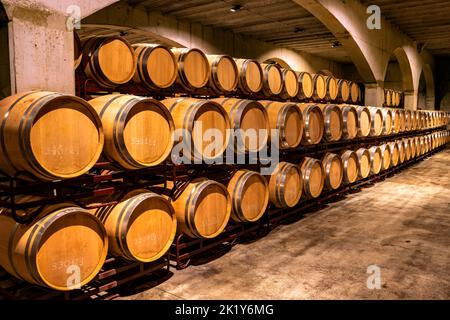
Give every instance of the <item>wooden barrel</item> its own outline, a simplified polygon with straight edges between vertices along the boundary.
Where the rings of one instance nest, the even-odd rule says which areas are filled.
[[[279,95],[283,89],[283,82],[281,69],[278,65],[274,64],[261,64],[263,72],[263,80],[262,93],[267,97],[271,97]]]
[[[183,191],[172,203],[174,209],[176,214],[177,222],[177,230],[192,238],[213,238],[219,235],[225,228],[229,220],[231,213],[231,199],[226,187],[218,182],[206,179],[198,179],[189,183]]]
[[[96,37],[90,38],[83,43],[83,51],[82,66],[86,75],[94,80],[100,85],[107,88],[112,88],[126,83],[132,79],[135,73],[136,67],[136,60],[133,48],[126,40],[117,36],[112,37]]]
[[[393,106],[397,107],[400,106],[400,92],[396,91],[393,91],[392,98],[392,102]]]
[[[398,109],[400,124],[400,128],[399,132],[404,132],[406,129],[406,118],[405,111],[400,109],[399,111]]]
[[[280,97],[284,99],[295,99],[297,96],[299,88],[299,84],[296,72],[290,69],[281,69],[282,79],[283,85],[282,90],[280,94]]]
[[[358,179],[359,169],[358,162],[358,158],[355,152],[350,150],[343,150],[340,155],[342,160],[343,166],[343,180],[345,184],[349,184],[353,183]]]
[[[357,106],[356,108],[358,117],[357,128],[358,136],[361,137],[365,137],[369,136],[371,129],[371,116],[370,111],[367,107],[361,106]]]
[[[320,143],[324,134],[324,118],[321,109],[317,105],[313,104],[308,104],[300,103],[302,104],[297,104],[298,108],[302,111],[304,124],[304,127],[302,139],[302,143],[307,145],[311,145]]]
[[[189,92],[205,87],[209,83],[211,69],[210,68],[209,62],[205,54],[200,49],[194,48],[173,48],[172,51],[178,63],[177,83],[185,90]]]
[[[350,85],[348,81],[344,79],[339,79],[338,82],[338,91],[337,100],[342,103],[348,103],[350,99]]]
[[[74,41],[74,70],[78,68],[81,63],[82,58],[83,54],[82,49],[82,44],[77,32],[74,31],[73,33]]]
[[[338,84],[337,79],[331,76],[327,76],[325,77],[326,85],[326,95],[325,100],[333,102],[333,101],[337,100],[338,94]]]
[[[300,200],[303,190],[303,185],[302,174],[299,167],[293,164],[285,162],[280,162],[277,166],[272,174],[269,178],[269,198],[272,204],[279,208],[287,208],[296,206]]]
[[[358,114],[356,109],[355,106],[349,105],[342,105],[338,106],[340,107],[342,111],[343,121],[343,138],[348,140],[357,137],[358,131],[357,127],[358,121]]]
[[[381,110],[383,115],[382,134],[385,135],[390,135],[392,132],[393,122],[393,118],[391,110],[386,108],[382,108]]]
[[[407,138],[409,142],[411,153],[411,157],[412,159],[416,158],[417,154],[416,153],[417,150],[416,141],[414,138],[415,137],[410,137],[412,138]]]
[[[233,92],[236,88],[238,84],[239,80],[239,71],[235,61],[233,58],[227,55],[206,55],[209,62],[211,72],[210,76],[209,85],[215,93],[222,94],[227,94]]]
[[[341,185],[343,180],[344,171],[343,162],[340,156],[336,154],[332,153],[326,153],[322,159],[322,165],[324,170],[325,176],[325,185],[327,189],[332,190],[338,189]]]
[[[227,112],[230,118],[232,127],[234,131],[234,150],[238,153],[252,153],[257,152],[266,147],[269,139],[270,129],[268,113],[263,105],[257,101],[233,98],[219,98],[213,100],[221,105]]]
[[[373,136],[379,136],[382,134],[383,128],[383,114],[381,109],[374,107],[369,107],[370,115],[371,113],[371,118],[370,135]]]
[[[399,152],[399,162],[400,164],[404,162],[405,160],[405,149],[403,144],[402,141],[396,141],[395,143],[397,144]]]
[[[157,90],[166,89],[172,86],[175,82],[177,78],[177,73],[178,63],[176,57],[168,47],[157,44],[149,44],[139,43],[132,46],[135,52],[137,65],[133,80],[135,83],[139,83],[150,90]]]
[[[263,176],[256,172],[244,169],[235,172],[228,184],[227,189],[231,197],[232,209],[231,218],[237,222],[254,222],[259,220],[265,212],[268,205],[269,197],[269,189],[267,181]]]
[[[96,112],[89,103],[78,97],[50,92],[41,91],[37,92],[28,92],[8,97],[0,101],[0,115],[1,119],[0,136],[0,167],[3,172],[12,176],[21,171],[26,171],[43,180],[56,180],[77,177],[87,172],[97,161],[103,148],[104,138],[101,122]]]
[[[230,137],[230,132],[231,126],[229,116],[223,107],[219,104],[211,100],[188,98],[169,98],[161,101],[169,110],[172,115],[176,129],[183,129],[181,142],[183,149],[188,151],[190,154],[183,154],[184,159],[199,160],[213,160],[222,157],[227,148]],[[222,136],[214,137],[213,141],[208,135],[213,130]]]
[[[401,125],[400,110],[392,109],[391,108],[392,116],[392,133],[395,134],[399,133],[401,129]]]
[[[382,169],[383,171],[389,169],[391,165],[391,150],[387,144],[384,144],[380,146],[380,149],[382,153]]]
[[[173,144],[174,121],[170,113],[164,105],[158,101],[151,98],[144,98],[131,95],[113,94],[110,95],[100,96],[88,102],[95,108],[101,119],[104,131],[105,139],[104,154],[108,160],[118,163],[124,168],[129,169],[138,169],[157,165],[166,160],[172,150]]]
[[[304,132],[304,117],[295,103],[270,101],[260,101],[267,111],[269,119],[270,129],[274,129],[278,130],[279,142],[279,148],[284,149],[295,148],[301,143]]]
[[[263,72],[261,66],[258,61],[250,59],[235,59],[236,64],[238,68],[239,73],[239,77],[238,88],[240,92],[247,95],[259,93],[262,88],[263,84]]]
[[[423,151],[422,140],[421,141],[420,137],[416,136],[415,138],[416,154],[417,157],[421,156],[423,154],[422,151]]]
[[[313,77],[313,89],[314,87],[313,94],[313,99],[316,101],[322,101],[325,99],[327,92],[327,88],[325,76],[324,76],[320,74],[314,74]]]
[[[420,126],[419,124],[419,129],[425,129],[426,127],[426,117],[424,112],[422,111],[418,111],[419,113],[419,120]]]
[[[359,148],[356,152],[356,153],[358,160],[358,166],[359,178],[362,179],[366,178],[369,176],[371,169],[371,164],[370,153],[368,149],[364,148]]]
[[[306,157],[301,161],[300,166],[303,178],[304,191],[305,197],[310,199],[319,197],[324,187],[325,181],[325,174],[322,162],[318,160],[313,158]]]
[[[168,200],[157,194],[144,189],[140,189],[131,191],[115,200],[119,202],[115,205],[112,205],[96,209],[94,214],[103,222],[109,239],[109,250],[110,254],[132,261],[145,262],[155,261],[164,255],[170,247],[175,237],[177,225],[174,209]]]
[[[359,102],[361,98],[359,85],[355,82],[351,81],[353,82],[350,82],[350,99],[353,104],[357,103]]]
[[[81,287],[91,281],[100,270],[105,260],[108,249],[108,240],[105,229],[100,221],[86,210],[71,204],[59,204],[46,207],[33,222],[26,224],[19,224],[12,219],[5,209],[0,215],[0,265],[8,272],[15,277],[30,283],[60,291],[67,291]]]
[[[411,110],[404,110],[405,114],[405,130],[408,131],[412,131],[413,129],[413,123],[412,114]]]
[[[386,89],[384,91],[384,102],[385,106],[390,107],[394,106],[392,104],[392,95],[391,91],[392,90]]]
[[[299,72],[297,76],[299,84],[297,98],[300,100],[311,99],[314,93],[314,88],[313,79],[310,73],[306,72]]]
[[[399,150],[398,146],[395,142],[391,142],[387,144],[390,150],[391,158],[391,167],[394,167],[398,165],[399,163]]]
[[[340,140],[343,134],[343,127],[344,127],[342,110],[338,106],[334,104],[316,104],[322,111],[324,119],[324,134],[323,136],[324,140],[331,142]]]
[[[405,153],[405,161],[409,161],[410,160],[412,156],[411,149],[411,145],[408,139],[403,139],[402,142],[404,147]]]
[[[411,116],[412,130],[417,130],[418,128],[418,120],[419,122],[418,116],[418,112],[414,110],[409,111],[411,112]]]
[[[371,174],[375,175],[379,173],[381,171],[383,164],[383,153],[380,147],[376,146],[372,146],[372,147],[367,150],[369,150],[370,158],[370,170]]]

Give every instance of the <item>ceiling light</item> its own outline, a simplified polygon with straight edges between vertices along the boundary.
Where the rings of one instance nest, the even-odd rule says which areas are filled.
[[[298,33],[306,31],[305,30],[305,29],[301,27],[295,27],[294,29],[294,33]]]
[[[333,41],[331,45],[332,49],[333,48],[341,47],[343,45],[338,41]]]
[[[231,12],[235,12],[239,11],[243,9],[243,6],[238,4],[237,5],[233,5],[230,9]]]

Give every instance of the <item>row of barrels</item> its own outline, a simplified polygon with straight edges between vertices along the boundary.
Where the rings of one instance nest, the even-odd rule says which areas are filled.
[[[449,131],[440,131],[429,135],[417,136],[357,150],[343,150],[339,154],[327,153],[320,159],[306,157],[298,164],[279,162],[271,176],[263,176],[257,172],[244,169],[236,171],[226,185],[203,178],[191,181],[176,200],[170,202],[166,197],[144,189],[133,190],[123,195],[103,198],[101,202],[108,203],[116,199],[116,204],[97,209],[87,210],[70,203],[64,203],[45,207],[34,221],[28,224],[19,224],[11,218],[7,209],[0,210],[0,265],[12,275],[27,282],[57,290],[66,291],[86,284],[92,280],[100,270],[108,254],[130,261],[147,262],[155,261],[164,255],[170,247],[178,231],[192,238],[213,238],[222,233],[230,219],[236,222],[256,222],[263,216],[269,203],[280,208],[290,208],[296,206],[303,199],[318,198],[324,190],[332,190],[376,174],[422,155],[450,141]]]
[[[402,99],[402,92],[397,90],[388,89],[384,89],[384,105],[387,107],[399,107]]]
[[[86,173],[101,157],[122,167],[130,170],[156,166],[171,157],[175,141],[183,147],[183,157],[194,160],[218,159],[223,156],[231,143],[237,153],[257,153],[268,145],[277,142],[280,149],[291,149],[300,146],[360,137],[387,135],[407,131],[437,127],[450,123],[449,113],[434,111],[414,111],[346,105],[301,103],[270,101],[259,101],[231,98],[205,99],[183,98],[170,98],[160,101],[154,99],[129,95],[115,94],[97,97],[88,102],[78,97],[56,93],[39,91],[19,94],[0,100],[0,170],[11,176],[26,171],[43,180],[56,180],[76,177]],[[205,133],[210,129],[218,132],[217,146],[211,148]],[[174,134],[176,129],[184,130],[180,141]],[[254,142],[247,138],[247,132],[257,133]],[[233,134],[242,131],[243,135]]]
[[[150,91],[161,91],[168,90],[187,93],[208,93],[214,95],[223,95],[236,94],[246,96],[253,95],[291,100],[310,100],[349,103],[357,103],[361,101],[361,89],[357,83],[321,74],[311,74],[307,72],[299,72],[286,68],[281,68],[278,64],[261,63],[252,59],[235,59],[227,55],[207,55],[197,48],[169,48],[163,45],[147,44],[137,44],[131,45],[124,39],[120,37],[94,37],[86,40],[76,55],[76,62],[88,77],[94,80],[103,87],[113,88],[131,81],[140,84]],[[76,42],[78,47],[80,43]]]

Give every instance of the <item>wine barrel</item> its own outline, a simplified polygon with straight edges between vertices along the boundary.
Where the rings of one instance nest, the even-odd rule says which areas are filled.
[[[399,114],[400,124],[400,128],[399,132],[405,132],[406,128],[406,120],[405,111],[403,110],[398,110]]]
[[[82,58],[83,54],[82,49],[82,44],[77,32],[74,31],[73,33],[74,41],[74,70],[76,70],[78,68],[81,63]]]
[[[267,181],[263,176],[256,172],[244,169],[241,169],[234,173],[228,184],[227,189],[231,197],[232,209],[231,218],[237,222],[254,222],[259,220],[265,212],[268,205],[269,197],[269,189]]]
[[[332,102],[336,100],[338,96],[338,84],[336,78],[335,78],[332,76],[327,76],[325,77],[326,85],[326,95],[325,100]]]
[[[327,93],[327,89],[326,80],[324,76],[320,74],[314,74],[313,77],[313,89],[314,87],[313,94],[313,99],[316,101],[321,101],[325,99]]]
[[[418,111],[419,113],[419,119],[420,127],[418,128],[422,129],[425,129],[426,127],[426,122],[425,113],[422,111]]]
[[[0,115],[1,119],[0,136],[0,167],[3,172],[12,176],[21,171],[26,171],[43,180],[56,180],[77,177],[87,172],[97,161],[103,148],[104,138],[101,122],[96,112],[89,103],[78,97],[51,92],[41,91],[37,92],[27,92],[8,97],[0,101]]]
[[[319,197],[324,187],[325,181],[325,174],[322,162],[318,160],[313,158],[305,157],[301,162],[300,166],[303,178],[304,192],[306,198],[310,199]]]
[[[211,69],[207,57],[200,49],[194,48],[172,48],[171,50],[176,58],[178,65],[177,83],[185,90],[189,92],[205,87],[209,83]]]
[[[215,93],[220,94],[227,94],[233,92],[236,88],[238,84],[239,80],[239,72],[235,60],[231,57],[227,55],[206,55],[209,62],[211,72],[210,76],[209,85]]]
[[[355,107],[351,105],[341,105],[340,108],[342,109],[343,123],[343,138],[346,139],[353,139],[357,137],[358,131],[357,127],[358,121],[358,115],[357,111]]]
[[[256,60],[248,59],[235,59],[236,64],[238,68],[239,74],[238,90],[242,93],[247,95],[259,93],[261,91],[263,84],[263,72],[260,64]]]
[[[370,112],[368,108],[363,106],[357,106],[356,108],[358,117],[357,128],[358,136],[361,137],[365,137],[369,136],[371,129],[371,116]]]
[[[359,148],[356,152],[356,154],[358,158],[358,167],[359,177],[360,179],[364,179],[368,177],[370,173],[371,168],[371,164],[370,153],[368,149],[363,148]]]
[[[238,153],[252,153],[261,151],[268,144],[270,130],[269,119],[267,112],[264,106],[257,101],[232,98],[219,98],[213,100],[221,105],[227,112],[230,118],[232,127],[234,131],[234,150]]]
[[[383,114],[381,109],[374,107],[369,107],[370,115],[371,113],[371,118],[370,135],[373,136],[379,136],[382,134],[383,128]]]
[[[84,71],[87,76],[95,81],[100,85],[107,88],[113,88],[119,85],[124,84],[132,79],[136,70],[136,60],[133,48],[125,39],[117,36],[111,37],[94,37],[90,38],[83,43],[83,56],[81,64]]]
[[[19,224],[12,219],[5,208],[0,215],[0,265],[8,272],[15,277],[30,283],[60,291],[67,291],[81,287],[91,281],[100,270],[105,260],[108,249],[108,240],[105,229],[101,222],[88,211],[74,205],[65,203],[45,207],[34,221],[26,224]]]
[[[177,78],[178,64],[176,57],[168,47],[157,44],[151,44],[139,43],[133,45],[136,57],[137,65],[136,71],[132,80],[136,83],[142,84],[147,90],[160,90],[169,88],[174,84]]]
[[[295,103],[270,101],[259,101],[266,108],[269,119],[270,128],[278,130],[279,142],[279,148],[284,149],[295,148],[301,143],[304,132],[304,117]]]
[[[411,151],[411,147],[410,143],[408,139],[403,139],[402,142],[404,147],[405,153],[405,161],[409,161],[410,160],[412,155]]]
[[[299,84],[297,98],[300,100],[311,99],[314,93],[314,88],[313,79],[310,73],[306,72],[299,72],[297,76]]]
[[[359,85],[355,82],[350,82],[350,99],[353,104],[354,104],[360,101],[361,97]]]
[[[391,91],[392,90],[386,89],[384,91],[384,102],[385,106],[390,107],[394,106],[392,104],[392,95]]]
[[[395,142],[387,143],[390,150],[391,158],[391,167],[394,167],[398,165],[399,163],[399,150],[398,145]]]
[[[393,122],[392,131],[392,133],[396,134],[400,132],[401,128],[401,122],[399,110],[393,109],[391,109]]]
[[[402,141],[396,141],[395,143],[397,144],[399,152],[399,162],[400,164],[404,162],[405,160],[405,149],[403,144]]]
[[[230,120],[226,111],[220,104],[211,100],[188,98],[169,98],[161,101],[169,110],[174,120],[175,128],[183,130],[181,143],[184,151],[188,151],[190,154],[183,154],[184,160],[205,160],[210,161],[222,157],[227,148],[230,137],[230,128],[231,130]],[[208,133],[214,130],[221,135],[215,138],[211,143]]]
[[[301,103],[297,105],[303,115],[304,127],[302,139],[302,143],[307,145],[311,145],[320,143],[324,134],[324,118],[321,109],[317,105],[313,104],[307,104]]]
[[[416,140],[412,137],[408,139],[410,145],[411,153],[411,157],[412,159],[416,158],[417,154],[416,153],[417,148],[416,144]]]
[[[404,110],[405,114],[405,129],[406,131],[410,131],[413,130],[413,125],[412,112],[409,110]]]
[[[384,144],[380,146],[380,149],[382,153],[382,169],[383,171],[389,169],[391,165],[391,150],[387,144]]]
[[[212,180],[204,179],[197,179],[189,183],[182,192],[172,203],[177,219],[177,230],[192,238],[204,238],[209,239],[218,236],[225,228],[229,220],[231,212],[231,199],[226,187],[219,183]]]
[[[109,252],[114,256],[120,257],[130,261],[147,262],[155,261],[164,255],[170,247],[175,237],[177,225],[174,209],[168,200],[158,194],[142,189],[138,189],[127,193],[116,200],[117,204],[99,208],[94,211],[95,216],[99,218],[104,224],[109,240]]]
[[[138,169],[157,165],[166,160],[172,150],[173,144],[174,121],[170,113],[164,105],[158,101],[151,98],[144,98],[131,95],[112,94],[110,95],[100,96],[89,101],[100,116],[104,130],[105,139],[104,154],[107,159],[117,163],[124,168],[129,169]]]
[[[383,164],[383,153],[379,146],[373,146],[372,147],[367,150],[369,150],[370,158],[370,170],[371,174],[375,175],[377,174],[381,171]]]
[[[316,104],[322,111],[324,119],[324,134],[323,136],[324,140],[331,142],[340,140],[343,134],[343,127],[344,127],[342,110],[338,106],[334,104]]]
[[[303,185],[302,174],[299,167],[293,164],[285,162],[280,162],[277,166],[272,174],[269,178],[269,198],[272,204],[279,208],[287,208],[296,206],[300,200],[303,190]]]
[[[359,172],[358,159],[358,158],[355,152],[350,150],[344,150],[346,151],[342,151],[340,155],[342,160],[343,166],[343,180],[345,184],[349,184],[353,183],[357,180]]]
[[[393,106],[398,107],[400,106],[400,92],[396,91],[393,91],[392,98],[392,102]]]
[[[344,79],[339,79],[338,82],[338,91],[337,100],[342,103],[348,103],[350,99],[350,85],[348,81]]]
[[[421,137],[416,136],[415,138],[416,154],[417,157],[421,156],[423,154],[422,151],[422,142],[420,138]]]
[[[382,108],[383,119],[382,132],[383,135],[390,135],[392,131],[393,123],[393,118],[391,110],[386,108]]]
[[[417,130],[419,127],[419,116],[417,111],[413,110],[411,110],[411,118],[412,126],[412,130]]]
[[[298,80],[297,75],[294,70],[288,69],[281,69],[282,79],[283,85],[282,90],[280,94],[280,97],[284,99],[295,99],[297,96],[299,88],[299,84]]]
[[[278,65],[274,64],[263,64],[261,65],[263,72],[263,80],[262,93],[267,97],[271,97],[279,95],[283,89],[283,82],[281,69]]]
[[[336,154],[332,153],[326,153],[322,159],[322,163],[325,175],[325,184],[326,188],[330,190],[334,190],[338,189],[341,185],[343,180],[344,171],[343,162],[340,156]]]

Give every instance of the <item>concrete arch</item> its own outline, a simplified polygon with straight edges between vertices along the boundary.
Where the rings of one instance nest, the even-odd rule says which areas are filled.
[[[290,65],[285,61],[283,59],[276,57],[272,57],[274,58],[270,58],[263,61],[263,63],[274,63],[278,65],[282,68],[288,69],[292,69]]]
[[[401,73],[402,89],[405,93],[414,91],[414,85],[412,71],[410,63],[407,55],[405,51],[402,47],[398,47],[393,51],[392,55],[394,55],[398,63]],[[387,72],[389,67],[390,61],[388,61],[385,67],[384,75],[384,79],[386,80]]]
[[[0,99],[1,99],[11,94],[10,66],[9,49],[9,38],[8,23],[9,21],[7,13],[2,3],[0,3],[0,47],[5,49],[0,50]]]

